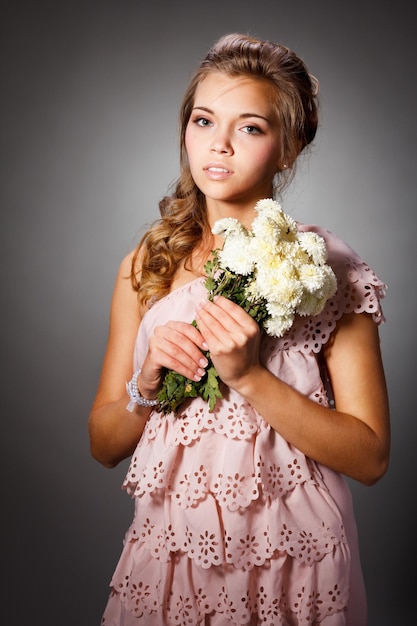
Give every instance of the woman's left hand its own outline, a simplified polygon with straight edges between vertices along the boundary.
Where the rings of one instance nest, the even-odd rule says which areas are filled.
[[[261,335],[259,326],[255,320],[238,305],[223,296],[217,296],[214,302],[204,300],[196,307],[196,319],[198,327],[206,342],[215,368],[221,380],[227,385],[237,390],[244,380],[248,376],[260,365],[259,356],[260,339]]]

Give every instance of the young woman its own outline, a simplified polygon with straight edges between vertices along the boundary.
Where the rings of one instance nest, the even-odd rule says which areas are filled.
[[[387,471],[390,441],[388,402],[378,332],[383,316],[380,305],[385,285],[348,245],[324,228],[297,224],[300,231],[315,230],[327,244],[328,262],[337,277],[337,291],[318,316],[298,317],[282,338],[269,337],[241,307],[223,296],[208,302],[203,269],[213,249],[222,247],[223,239],[210,231],[216,220],[232,216],[250,229],[258,201],[280,192],[293,177],[297,157],[316,136],[318,83],[300,58],[284,46],[237,34],[224,36],[213,46],[193,76],[181,108],[181,172],[173,194],[160,203],[161,216],[121,264],[112,299],[109,338],[96,397],[88,419],[92,456],[109,468],[132,455],[124,486],[135,499],[135,514],[111,583],[111,592],[102,621],[102,626],[232,624],[366,626],[366,602],[351,495],[343,474],[371,486]],[[157,398],[167,369],[198,382],[205,374],[207,350],[222,382],[222,398],[211,412],[203,398],[188,399],[175,414],[160,411]],[[334,392],[334,408],[325,390],[324,363]]]

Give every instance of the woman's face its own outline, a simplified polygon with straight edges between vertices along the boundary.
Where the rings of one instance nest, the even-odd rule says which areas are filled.
[[[191,173],[196,184],[207,199],[207,207],[225,204],[232,205],[237,209],[253,207],[257,200],[271,196],[273,178],[280,165],[280,132],[278,118],[273,104],[274,98],[274,89],[267,81],[259,80],[244,76],[231,77],[219,71],[208,75],[199,85],[195,93],[194,106],[185,132],[185,144]]]

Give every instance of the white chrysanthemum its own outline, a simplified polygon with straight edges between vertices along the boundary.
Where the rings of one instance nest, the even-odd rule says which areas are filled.
[[[262,199],[257,202],[255,206],[255,210],[260,214],[264,214],[274,219],[275,219],[278,214],[282,213],[282,208],[280,204],[276,201],[270,198],[265,198],[267,199]]]
[[[272,247],[278,242],[281,236],[281,231],[278,225],[275,220],[271,219],[271,217],[262,214],[257,216],[252,223],[252,230],[255,240],[259,241],[264,242]]]
[[[301,316],[313,316],[317,315],[322,312],[323,306],[323,300],[317,298],[314,294],[306,292],[303,296],[297,308],[297,313]]]
[[[323,280],[320,288],[314,293],[305,292],[301,301],[297,307],[297,314],[304,316],[315,316],[321,313],[329,299],[337,292],[337,280],[333,270],[328,266],[326,265],[320,268],[323,274]]]
[[[282,214],[282,220],[279,225],[281,232],[281,238],[286,241],[293,242],[297,241],[298,232],[298,228],[295,220],[286,214]]]
[[[277,257],[270,256],[265,263],[257,266],[254,279],[257,285],[257,290],[266,300],[271,301],[277,300],[276,296],[282,285],[288,281],[296,281],[297,275],[292,264],[288,260]]]
[[[283,212],[279,203],[270,199],[263,200],[260,200],[254,208],[258,211],[258,215],[253,222],[252,227],[257,236],[264,236],[262,229],[266,228],[263,224],[266,222],[272,222],[274,226],[273,232],[276,239],[277,238],[292,241],[296,240],[298,231],[296,222],[288,215]]]
[[[266,273],[273,281],[272,275],[275,275],[275,280],[279,280],[281,278],[297,278],[296,266],[295,265],[290,258],[286,257],[282,252],[280,247],[275,250],[275,254],[270,255],[262,264],[257,266],[259,273]]]
[[[244,225],[238,220],[236,218],[228,217],[216,221],[212,228],[212,234],[219,235],[225,238],[231,235],[243,234],[248,232]]]
[[[276,247],[275,254],[290,261],[294,266],[298,267],[304,263],[312,262],[310,258],[299,246],[298,242],[288,241],[282,239]]]
[[[291,306],[286,302],[279,301],[281,302],[266,302],[266,308],[270,318],[287,317],[293,315],[293,310]]]
[[[253,271],[254,267],[253,258],[248,254],[248,250],[250,237],[244,234],[236,235],[235,234],[226,238],[223,248],[218,254],[219,260],[222,266],[222,267],[230,269],[231,271],[240,275],[248,275]]]
[[[277,287],[276,291],[271,297],[271,302],[275,301],[282,302],[287,302],[289,306],[293,309],[295,309],[301,300],[303,293],[302,286],[300,282],[294,279],[288,279],[282,281]]]
[[[303,288],[292,265],[288,262],[284,260],[275,271],[267,271],[263,268],[257,272],[255,278],[259,294],[269,302],[281,302],[293,308],[299,303],[303,293]]]
[[[324,279],[323,285],[321,289],[321,297],[327,300],[335,295],[337,288],[337,279],[335,274],[332,268],[328,265],[324,265],[322,269],[325,276],[325,281]]]
[[[313,294],[317,292],[322,289],[326,282],[327,278],[326,274],[323,267],[310,263],[306,264],[302,264],[298,269],[299,277],[301,282],[303,286],[309,293]]]
[[[293,323],[294,319],[294,315],[289,315],[287,316],[279,316],[270,318],[264,322],[264,328],[268,335],[275,337],[282,337],[286,331],[290,329]]]
[[[274,243],[267,239],[262,239],[254,236],[249,239],[248,244],[247,253],[253,260],[255,265],[259,265],[261,266],[268,263],[268,260],[274,257],[275,251],[275,247]]]
[[[250,231],[235,218],[225,218],[217,221],[211,230],[214,234],[224,236],[224,246],[218,253],[220,267],[227,268],[234,274],[250,276],[244,295],[246,301],[252,302],[264,300],[268,319],[263,325],[269,335],[280,337],[293,325],[295,314],[312,316],[320,314],[328,300],[337,290],[337,282],[333,270],[326,264],[327,258],[326,244],[323,238],[313,232],[298,232],[297,223],[289,216],[284,213],[279,203],[271,199],[262,199],[256,205],[257,215],[254,220]]]
[[[298,234],[298,240],[300,245],[302,249],[306,251],[311,258],[315,264],[322,265],[326,263],[327,259],[327,252],[326,245],[324,240],[321,236],[314,232],[309,231],[307,232],[302,232]]]

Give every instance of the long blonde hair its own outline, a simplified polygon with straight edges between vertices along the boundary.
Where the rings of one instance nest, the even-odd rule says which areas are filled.
[[[275,87],[275,104],[281,128],[281,149],[282,161],[287,167],[277,172],[275,183],[275,192],[282,191],[293,177],[295,161],[300,152],[313,141],[317,130],[318,120],[317,104],[318,82],[308,71],[304,61],[285,46],[240,34],[230,34],[222,37],[214,44],[195,72],[184,95],[180,111],[180,173],[171,195],[163,198],[159,204],[161,218],[154,223],[139,242],[132,261],[131,278],[133,287],[138,293],[140,304],[145,305],[152,299],[159,298],[168,293],[175,274],[181,263],[187,265],[196,246],[203,241],[208,241],[207,253],[210,249],[211,233],[207,220],[205,198],[195,184],[191,174],[185,147],[185,132],[194,104],[196,90],[201,81],[211,72],[221,72],[232,77],[244,75],[267,81]],[[137,262],[140,253],[140,272]]]

